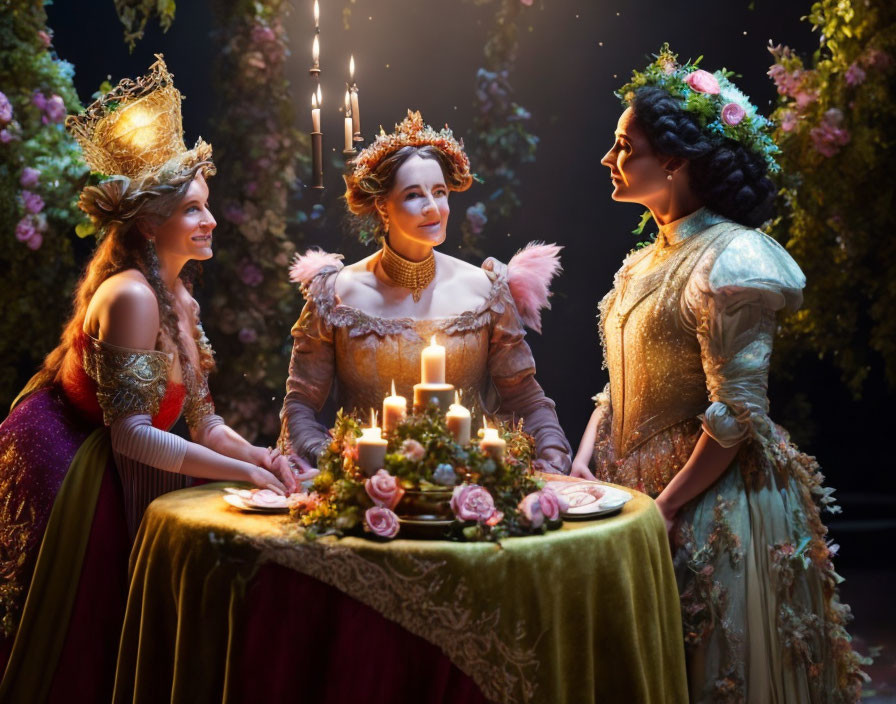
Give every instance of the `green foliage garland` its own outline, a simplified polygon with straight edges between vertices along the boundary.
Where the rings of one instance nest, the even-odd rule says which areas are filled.
[[[0,74],[4,77],[0,95],[0,201],[5,205],[0,211],[0,256],[6,272],[0,292],[0,338],[4,339],[0,364],[0,402],[6,409],[21,385],[20,372],[24,369],[36,370],[43,356],[57,343],[75,278],[70,232],[86,220],[75,204],[82,182],[88,172],[76,143],[63,129],[65,114],[82,110],[72,82],[73,67],[54,55],[42,0],[17,0],[6,3],[0,18]]]
[[[156,16],[163,31],[168,31],[175,17],[176,5],[175,0],[114,0],[115,9],[124,28],[124,40],[132,52],[137,41],[142,39],[147,22],[152,16]]]
[[[808,281],[803,308],[785,320],[774,359],[783,372],[795,368],[807,348],[832,361],[840,370],[844,381],[857,397],[873,365],[881,363],[891,388],[896,388],[896,252],[888,243],[892,232],[896,185],[893,175],[894,141],[892,125],[896,123],[896,5],[886,0],[823,0],[812,5],[808,19],[820,34],[820,47],[808,63],[785,47],[772,47],[775,63],[768,72],[778,88],[779,100],[772,118],[777,126],[775,137],[780,147],[782,212],[769,231],[787,246],[805,272]]]

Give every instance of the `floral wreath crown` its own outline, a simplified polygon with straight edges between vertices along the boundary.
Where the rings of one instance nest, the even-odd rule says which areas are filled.
[[[371,174],[382,160],[403,147],[431,145],[437,148],[449,157],[457,165],[459,173],[469,176],[470,170],[469,160],[463,149],[463,141],[455,139],[452,131],[447,125],[438,132],[424,123],[420,112],[408,110],[407,116],[400,124],[396,124],[394,133],[386,134],[382,128],[372,144],[365,148],[352,162],[354,166],[352,178],[355,182],[359,182]]]
[[[780,151],[770,136],[771,124],[729,79],[734,73],[723,69],[713,73],[697,68],[702,56],[681,66],[666,42],[654,61],[642,71],[633,71],[631,81],[620,88],[615,93],[626,107],[630,106],[638,89],[644,87],[659,87],[679,100],[683,109],[697,116],[701,127],[712,134],[737,141],[764,159],[770,172],[777,172],[780,168],[774,156]]]
[[[108,176],[123,176],[146,185],[164,182],[202,162],[211,159],[212,147],[200,138],[192,150],[187,150],[184,143],[181,113],[182,96],[175,86],[161,54],[156,54],[157,61],[150,67],[149,73],[135,81],[127,78],[87,107],[81,115],[67,117],[65,126],[82,147],[84,158],[92,170]]]

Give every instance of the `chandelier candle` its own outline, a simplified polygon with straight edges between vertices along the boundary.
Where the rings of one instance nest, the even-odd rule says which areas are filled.
[[[351,115],[353,123],[353,137],[354,141],[363,141],[360,130],[359,94],[357,85],[354,79],[355,65],[353,54],[350,57],[350,89]]]
[[[407,401],[405,397],[396,394],[395,383],[393,379],[391,387],[391,395],[385,398],[383,404],[383,432],[388,433],[393,431],[397,425],[405,419],[407,414]]]
[[[454,437],[456,443],[463,446],[469,444],[471,437],[471,415],[469,410],[460,404],[459,392],[455,392],[455,401],[450,407],[446,415],[446,424],[448,429]]]
[[[312,65],[309,70],[309,75],[319,80],[320,70],[320,65],[319,61],[320,53],[320,42],[319,37],[320,33],[319,20],[320,13],[318,0],[315,0],[313,4],[313,10],[315,30],[315,35],[312,44]]]
[[[378,470],[383,468],[387,447],[387,442],[382,436],[381,428],[377,426],[375,412],[371,408],[371,427],[361,429],[362,434],[358,441],[358,465],[366,476],[373,476]]]
[[[355,150],[353,144],[353,121],[350,100],[348,89],[345,94],[345,98],[344,107],[345,111],[344,124],[344,149],[343,154],[346,156],[351,156],[355,154]]]
[[[312,95],[312,130],[311,134],[312,142],[312,175],[313,181],[312,188],[319,189],[323,189],[322,139],[320,115],[321,89],[318,85],[316,93]]]

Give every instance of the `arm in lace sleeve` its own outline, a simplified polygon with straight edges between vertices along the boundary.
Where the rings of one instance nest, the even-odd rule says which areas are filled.
[[[711,264],[698,265],[685,292],[686,319],[692,320],[700,346],[710,403],[703,417],[703,430],[724,447],[731,447],[750,435],[767,436],[769,431],[767,388],[769,363],[776,324],[775,315],[781,308],[796,309],[802,301],[801,291],[805,280],[799,268],[782,247],[761,232],[744,230]]]
[[[500,400],[498,414],[503,420],[511,421],[515,418],[523,418],[525,431],[535,438],[537,455],[546,469],[568,474],[571,462],[571,448],[560,426],[553,401],[546,397],[542,389],[535,379],[535,363],[530,349],[524,338],[525,332],[509,291],[492,311],[493,319],[489,349],[488,370]]]
[[[335,358],[331,327],[320,314],[313,300],[308,300],[297,323],[292,327],[293,346],[286,386],[287,391],[281,416],[283,432],[292,451],[316,465],[319,454],[329,440],[328,430],[316,420],[316,414],[323,406],[329,394],[335,372]]]

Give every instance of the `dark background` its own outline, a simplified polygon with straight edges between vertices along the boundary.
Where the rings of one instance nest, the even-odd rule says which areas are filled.
[[[536,161],[520,168],[522,206],[510,222],[489,222],[482,249],[504,261],[533,238],[563,244],[564,273],[554,285],[553,310],[544,315],[544,334],[528,336],[537,360],[539,381],[557,402],[561,421],[575,448],[591,412],[590,397],[606,383],[596,326],[596,304],[612,284],[612,275],[638,238],[630,233],[642,210],[638,205],[613,203],[607,171],[598,162],[610,144],[621,105],[611,93],[666,40],[683,60],[701,55],[708,70],[725,67],[742,75],[735,81],[767,114],[774,98],[774,87],[765,74],[771,61],[767,42],[785,43],[807,57],[817,46],[817,37],[800,17],[809,11],[809,1],[682,2],[581,0],[538,1],[521,14],[518,63],[511,77],[516,101],[533,113],[529,129],[541,138]],[[426,120],[436,126],[446,122],[472,147],[477,138],[472,132],[474,78],[495,7],[457,1],[322,0],[321,49],[324,147],[333,159],[342,147],[341,103],[350,52],[356,56],[363,133],[370,138],[381,123],[388,130],[410,108],[421,109]],[[831,522],[834,535],[843,545],[841,564],[860,566],[877,561],[881,547],[896,538],[894,464],[882,441],[889,430],[893,397],[880,376],[872,377],[863,399],[851,399],[832,366],[807,354],[792,378],[771,379],[772,417],[785,422],[808,403],[812,412],[788,428],[805,451],[818,456],[830,484],[838,488],[846,517]],[[207,1],[179,2],[175,22],[166,35],[152,23],[132,54],[127,51],[112,1],[84,3],[60,2],[47,7],[57,53],[76,66],[75,85],[85,105],[103,80],[143,74],[157,51],[163,53],[185,99],[183,110],[187,143],[201,135],[214,141],[209,126],[215,107],[214,85],[227,77],[213,75],[217,48],[209,36],[213,17]],[[296,1],[287,24],[293,53],[288,62],[299,128],[310,129],[309,103],[313,85],[307,74],[312,36],[311,0]],[[298,243],[299,248],[316,245],[357,259],[368,252],[344,233],[340,170],[328,162],[325,172],[327,216]],[[461,224],[466,207],[486,197],[488,187],[476,184],[468,193],[451,195],[453,213],[444,250],[451,254],[459,244]],[[343,27],[344,10],[350,10],[349,29]],[[82,259],[89,255],[88,243],[82,243]]]

